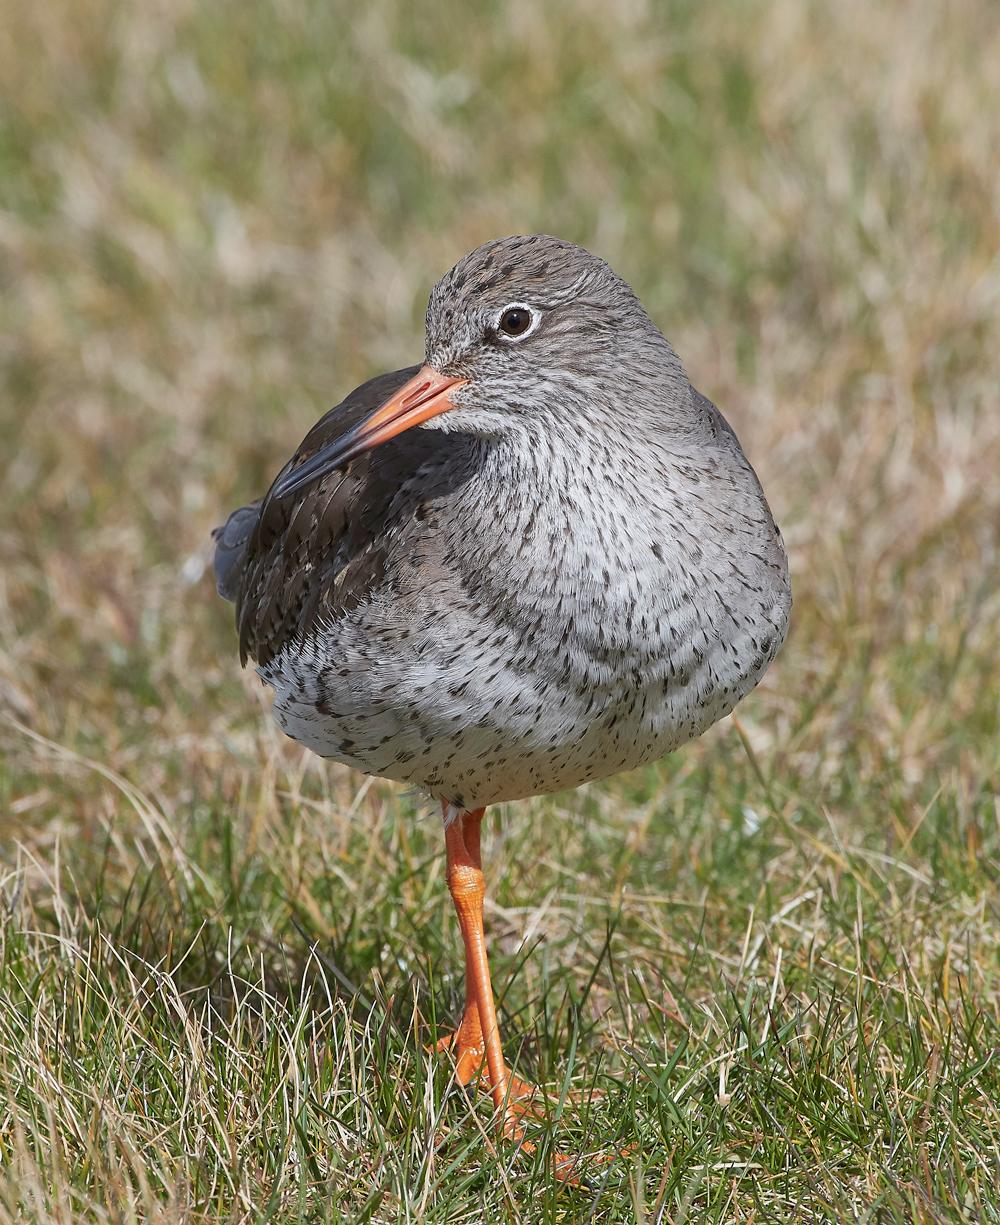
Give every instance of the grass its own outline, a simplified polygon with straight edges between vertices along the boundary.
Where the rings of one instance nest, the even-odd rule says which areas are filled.
[[[935,3],[476,3],[46,0],[3,8],[0,39],[0,1222],[281,1221],[994,1222],[1000,1220],[1000,366],[999,17],[987,0]],[[507,1055],[551,1092],[534,1155],[495,1143],[488,1100],[451,1092],[449,1063],[426,1049],[461,1009],[461,945],[444,884],[439,822],[411,797],[303,753],[270,724],[265,693],[238,669],[232,619],[205,575],[210,527],[263,488],[316,416],[364,377],[419,358],[425,298],[436,277],[488,236],[541,230],[574,239],[607,258],[635,287],[703,390],[726,410],[757,469],[788,541],[796,602],[791,636],[775,666],[737,715],[654,769],[492,813],[484,827],[490,940]],[[584,1183],[560,1187],[548,1156],[584,1152]]]

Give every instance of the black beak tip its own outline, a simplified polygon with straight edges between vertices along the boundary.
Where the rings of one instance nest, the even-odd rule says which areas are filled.
[[[279,477],[272,486],[270,493],[271,498],[281,500],[298,493],[309,485],[323,477],[336,468],[344,465],[358,453],[352,446],[355,432],[351,431],[304,461],[295,468]]]
[[[301,467],[288,473],[273,484],[270,495],[274,499],[282,500],[296,493],[308,483],[310,478],[300,476]]]

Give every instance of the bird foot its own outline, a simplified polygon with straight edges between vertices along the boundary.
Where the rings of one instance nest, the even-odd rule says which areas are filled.
[[[581,1163],[586,1159],[589,1163],[590,1158],[585,1158],[580,1154],[571,1156],[558,1153],[550,1153],[550,1159],[553,1172],[559,1181],[569,1186],[582,1186],[590,1189],[592,1185],[581,1170]],[[526,1138],[524,1130],[517,1122],[516,1105],[508,1105],[501,1130],[504,1139],[516,1143],[521,1152],[531,1155],[537,1152],[537,1145]]]
[[[472,1020],[468,1011],[459,1029],[439,1039],[432,1048],[437,1053],[449,1052],[455,1060],[455,1078],[460,1085],[467,1086],[478,1078],[480,1090],[487,1094],[491,1092],[487,1069],[485,1045],[478,1019],[478,1012]],[[518,1114],[528,1112],[539,1113],[530,1106],[531,1100],[542,1096],[542,1091],[534,1084],[512,1074],[508,1069],[506,1094],[508,1109]]]
[[[489,1080],[484,1042],[478,1020],[478,1013],[473,1009],[466,1012],[458,1029],[438,1039],[431,1049],[438,1053],[449,1053],[455,1061],[455,1080],[463,1086],[468,1086],[476,1082],[480,1092],[488,1095],[494,1092]],[[503,1116],[498,1128],[504,1140],[514,1143],[522,1153],[530,1155],[537,1151],[537,1145],[527,1138],[523,1124],[545,1119],[545,1091],[505,1069],[503,1088]],[[551,1157],[552,1167],[557,1179],[569,1186],[590,1186],[581,1168],[582,1156],[553,1153]],[[601,1164],[614,1158],[598,1155],[596,1163]],[[566,1100],[576,1100],[577,1095],[570,1093]],[[590,1154],[585,1160],[589,1166],[594,1159]]]

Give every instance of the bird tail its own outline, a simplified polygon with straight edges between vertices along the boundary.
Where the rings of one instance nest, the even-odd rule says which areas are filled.
[[[216,542],[213,565],[218,594],[230,602],[236,601],[246,555],[247,544],[257,522],[262,499],[231,513],[225,524],[214,529],[212,535]]]

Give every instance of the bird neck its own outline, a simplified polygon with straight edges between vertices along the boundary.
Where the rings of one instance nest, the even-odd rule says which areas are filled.
[[[489,539],[507,541],[521,559],[534,553],[553,556],[559,544],[576,539],[598,540],[609,532],[617,536],[624,508],[641,503],[651,496],[650,475],[633,448],[625,445],[624,434],[550,420],[525,422],[486,447],[480,471],[483,497],[477,500],[480,512],[494,522]]]

